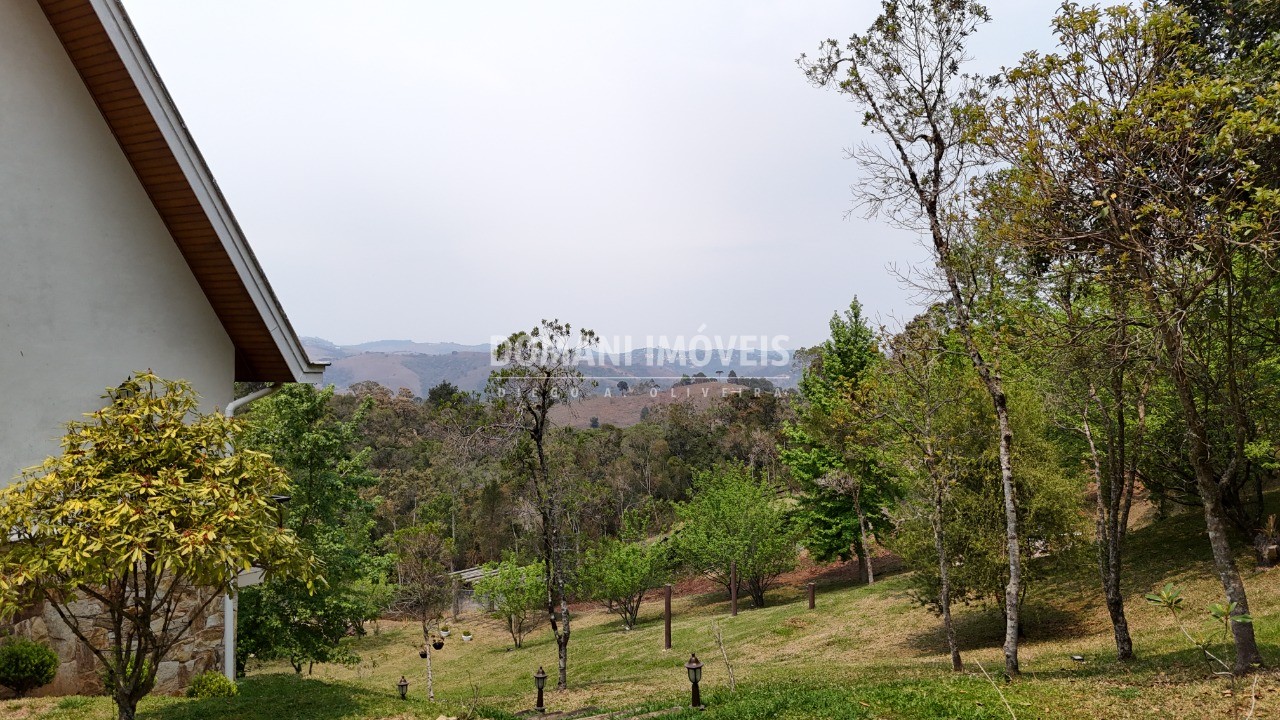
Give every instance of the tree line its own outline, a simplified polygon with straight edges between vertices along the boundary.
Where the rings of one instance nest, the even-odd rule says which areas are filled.
[[[273,457],[296,479],[283,521],[324,564],[326,584],[312,589],[282,578],[242,592],[241,661],[287,659],[299,673],[315,662],[355,662],[345,639],[389,609],[422,621],[424,648],[436,639],[456,588],[449,573],[482,564],[491,573],[474,588],[507,626],[515,645],[546,619],[560,650],[559,686],[567,685],[572,601],[594,600],[618,615],[626,629],[635,625],[644,593],[691,567],[706,572],[728,588],[731,566],[738,570],[740,588],[759,605],[775,576],[793,566],[797,548],[791,518],[779,496],[790,477],[776,443],[791,406],[786,395],[735,395],[704,410],[682,402],[661,405],[632,427],[605,426],[584,430],[552,425],[551,409],[584,394],[592,381],[580,373],[575,359],[595,338],[557,321],[545,321],[531,331],[516,333],[494,351],[503,366],[493,373],[485,393],[465,393],[445,381],[420,398],[371,383],[356,383],[346,394],[294,385],[254,404],[242,443]],[[768,528],[771,542],[764,548],[753,537]]]
[[[870,29],[843,42],[829,40],[798,62],[811,83],[849,95],[878,139],[854,151],[866,177],[855,193],[859,205],[923,236],[934,263],[925,288],[938,303],[880,344],[887,386],[852,381],[847,396],[861,421],[887,421],[933,488],[931,519],[940,580],[936,596],[948,626],[951,586],[947,513],[980,511],[960,504],[966,471],[999,473],[1004,539],[1005,673],[1018,674],[1019,602],[1024,593],[1027,550],[1052,538],[1037,527],[1032,508],[1056,461],[1067,460],[1097,489],[1094,516],[1100,576],[1121,660],[1133,657],[1122,592],[1124,544],[1135,488],[1142,485],[1160,502],[1201,507],[1214,562],[1230,612],[1237,674],[1260,664],[1245,588],[1236,565],[1232,534],[1266,545],[1264,486],[1275,468],[1273,352],[1276,301],[1277,135],[1280,126],[1275,4],[1259,2],[1168,2],[1106,7],[1064,2],[1053,22],[1056,49],[1030,53],[991,78],[967,71],[968,46],[990,15],[981,4],[964,0],[888,0]],[[961,368],[986,398],[986,408],[971,407],[976,422],[950,427],[931,408],[963,406],[974,391],[945,381]],[[1039,452],[1047,438],[1057,453]],[[960,658],[948,627],[956,667]]]

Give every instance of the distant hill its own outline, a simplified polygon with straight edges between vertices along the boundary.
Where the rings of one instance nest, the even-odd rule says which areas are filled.
[[[392,389],[406,388],[418,396],[424,396],[429,389],[446,380],[466,391],[482,391],[492,370],[488,352],[452,352],[447,354],[356,352],[342,357],[334,357],[324,375],[325,382],[334,384],[341,391],[360,381],[373,381]]]
[[[423,343],[406,340],[381,340],[353,345],[341,346],[321,338],[303,337],[303,345],[313,360],[331,362],[325,373],[325,382],[333,384],[341,391],[360,381],[373,381],[395,390],[404,387],[420,397],[439,382],[448,381],[464,390],[477,392],[483,390],[492,369],[489,345],[465,345],[447,342]],[[794,388],[796,375],[791,368],[768,364],[782,361],[781,355],[734,351],[712,353],[710,357],[652,351],[645,349],[618,356],[592,355],[579,366],[584,375],[599,379],[598,393],[615,388],[618,380],[625,380],[632,386],[644,378],[652,379],[665,390],[685,374],[692,376],[701,371],[709,378],[727,377],[730,371],[742,377],[767,377],[774,385],[784,388]]]
[[[365,352],[408,353],[434,355],[449,354],[455,352],[488,353],[490,349],[489,344],[465,345],[450,342],[436,343],[420,343],[408,340],[380,340],[344,347],[349,352]]]
[[[642,421],[646,407],[651,412],[662,406],[675,403],[688,403],[702,410],[736,393],[750,395],[754,390],[742,386],[720,382],[703,382],[690,385],[621,394],[616,388],[610,388],[607,395],[603,386],[597,388],[594,395],[583,398],[571,405],[560,405],[553,408],[551,418],[555,424],[583,429],[590,427],[592,418],[596,419],[600,425],[614,425],[620,427],[628,427]]]
[[[434,355],[450,354],[454,352],[466,352],[487,354],[491,348],[488,344],[466,345],[451,342],[433,343],[421,343],[410,340],[379,340],[347,346],[340,346],[322,338],[310,337],[303,337],[302,342],[314,360],[330,360],[367,352],[390,353],[408,353]]]

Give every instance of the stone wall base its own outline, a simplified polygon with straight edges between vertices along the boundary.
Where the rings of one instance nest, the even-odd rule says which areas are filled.
[[[102,666],[87,645],[78,639],[49,604],[45,602],[18,615],[9,628],[11,634],[45,643],[56,651],[61,661],[56,677],[50,684],[31,692],[31,696],[96,695],[103,694]],[[153,694],[180,695],[194,676],[207,671],[220,669],[223,634],[222,600],[217,597],[196,620],[184,638],[158,666]],[[94,601],[83,601],[72,604],[76,614],[83,617],[100,606]],[[100,647],[105,647],[109,634],[104,623],[93,630],[92,640]],[[198,602],[193,598],[184,602],[179,611],[195,612]],[[8,689],[0,687],[0,698],[13,697]]]

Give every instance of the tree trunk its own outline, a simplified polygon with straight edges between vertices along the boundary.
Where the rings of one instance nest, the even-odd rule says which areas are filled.
[[[452,580],[451,587],[452,602],[451,603],[451,620],[456,623],[459,617],[461,600],[460,595],[459,578],[455,575]]]
[[[1125,661],[1134,659],[1133,646],[1127,623],[1124,607],[1124,601],[1121,584],[1122,567],[1121,538],[1116,536],[1113,528],[1109,528],[1101,514],[1098,519],[1099,567],[1107,607],[1113,629],[1118,661]],[[1098,488],[1101,497],[1102,488]]]
[[[567,648],[570,636],[570,617],[568,604],[562,593],[560,608],[562,624],[561,630],[556,633],[558,660],[558,674],[557,689],[562,690],[567,689]]]
[[[1002,491],[1005,511],[1007,556],[1009,568],[1008,583],[1005,590],[1006,616],[1006,632],[1004,646],[1005,672],[1008,677],[1019,675],[1018,646],[1019,611],[1018,602],[1021,592],[1021,565],[1017,518],[1016,492],[1012,466],[1012,452],[1013,434],[1009,416],[1007,396],[998,369],[993,369],[984,356],[973,332],[970,308],[961,290],[957,270],[953,263],[950,243],[941,226],[936,205],[925,204],[939,267],[944,273],[955,314],[955,327],[960,334],[971,362],[990,397],[997,420]]]
[[[633,630],[638,621],[638,615],[640,607],[643,601],[644,593],[642,590],[638,595],[628,599],[624,604],[624,625],[626,630]]]
[[[1006,614],[1006,634],[1004,646],[1006,676],[1019,675],[1018,642],[1020,625],[1021,563],[1017,519],[1016,497],[1011,460],[1013,435],[1008,416],[1007,400],[998,379],[992,378],[991,383],[997,389],[992,391],[1000,434],[1000,445],[999,450],[1006,525],[1007,554],[1009,567],[1009,578],[1005,592]]]
[[[1166,320],[1161,334],[1169,366],[1169,374],[1177,393],[1187,426],[1187,437],[1190,446],[1189,459],[1196,477],[1196,486],[1204,507],[1205,519],[1215,567],[1228,602],[1236,604],[1232,616],[1249,614],[1247,594],[1235,562],[1227,530],[1227,521],[1219,488],[1220,482],[1211,469],[1207,425],[1197,405],[1191,379],[1185,366],[1183,336],[1176,324]],[[1246,674],[1262,663],[1252,623],[1233,622],[1231,626],[1236,655],[1233,671],[1237,674]],[[1230,461],[1222,479],[1229,479],[1243,458],[1237,456]]]
[[[935,475],[934,480],[935,488],[933,514],[933,529],[935,549],[938,558],[940,579],[939,602],[945,634],[950,654],[953,671],[960,672],[963,668],[960,652],[958,647],[951,615],[951,604],[949,580],[949,570],[945,546],[944,523],[945,478],[937,477],[937,470],[931,467],[931,473]]]
[[[566,585],[559,527],[562,505],[558,489],[551,486],[549,468],[543,444],[543,436],[540,430],[533,434],[537,458],[534,476],[535,491],[538,495],[538,505],[542,522],[542,536],[545,576],[547,584],[547,609],[550,625],[557,643],[558,665],[557,690],[567,690],[567,648],[570,636],[570,615],[567,600]],[[556,598],[558,594],[559,600],[560,621],[557,622]],[[545,421],[545,415],[540,421],[539,428]]]
[[[114,700],[118,710],[117,715],[118,720],[135,720],[137,709],[137,700],[136,700],[117,691]]]
[[[432,649],[429,640],[425,646],[426,652],[427,678],[427,693],[429,701],[434,701],[433,670],[431,653]]]
[[[861,547],[862,549],[862,556],[865,566],[866,582],[869,585],[874,583],[874,573],[868,535],[867,524],[864,511],[860,499],[860,487],[854,494],[854,503],[859,525]]]
[[[1117,577],[1115,583],[1106,588],[1106,603],[1113,627],[1114,636],[1117,649],[1117,661],[1128,661],[1134,658],[1133,646],[1128,627],[1124,609],[1123,597],[1119,590]]]
[[[1123,543],[1127,530],[1127,521],[1132,498],[1132,485],[1136,478],[1136,459],[1129,458],[1129,453],[1137,454],[1137,448],[1128,447],[1125,436],[1125,411],[1122,374],[1116,376],[1112,384],[1115,404],[1114,422],[1108,424],[1108,450],[1105,470],[1094,439],[1088,417],[1088,405],[1083,414],[1083,431],[1089,448],[1097,490],[1095,527],[1098,550],[1099,573],[1111,622],[1119,661],[1131,660],[1134,656],[1132,640],[1128,628],[1121,585]],[[1138,402],[1139,436],[1145,426],[1145,411],[1141,395]],[[1090,382],[1089,401],[1100,404],[1095,386]]]
[[[1215,566],[1228,601],[1236,605],[1232,615],[1249,614],[1247,594],[1242,579],[1237,568],[1227,533],[1227,527],[1217,487],[1212,478],[1203,478],[1197,467],[1197,485],[1203,501],[1208,534]],[[1238,675],[1246,674],[1262,664],[1262,659],[1258,648],[1252,623],[1241,623],[1232,621],[1231,626],[1236,655],[1233,672]]]

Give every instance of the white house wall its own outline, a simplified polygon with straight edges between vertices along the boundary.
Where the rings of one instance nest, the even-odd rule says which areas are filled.
[[[101,406],[104,388],[119,384],[131,371],[150,369],[163,377],[188,379],[202,395],[204,411],[227,405],[233,389],[234,348],[35,0],[0,0],[0,487],[22,470],[56,451],[62,424]]]

